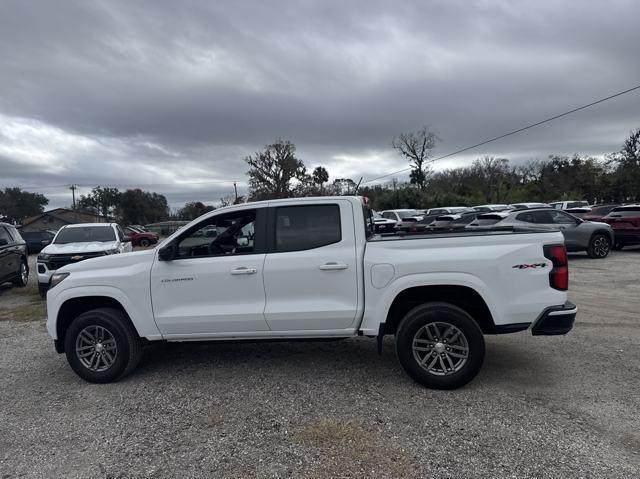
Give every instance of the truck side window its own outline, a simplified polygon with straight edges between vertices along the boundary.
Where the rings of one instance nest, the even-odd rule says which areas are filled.
[[[254,245],[256,210],[243,210],[237,212],[216,216],[204,221],[189,233],[182,237],[178,243],[178,258],[246,254],[254,253]]]
[[[318,205],[283,207],[276,208],[275,248],[276,252],[301,251],[320,247],[336,243],[341,241],[341,227],[339,206],[334,204]]]

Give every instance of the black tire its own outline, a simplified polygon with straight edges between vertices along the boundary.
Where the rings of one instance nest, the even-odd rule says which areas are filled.
[[[409,376],[421,385],[434,389],[456,389],[469,383],[478,373],[483,363],[485,352],[484,338],[481,330],[472,317],[465,311],[458,307],[448,303],[435,302],[419,305],[408,312],[402,320],[396,334],[396,352],[402,366]],[[426,344],[424,356],[420,357],[421,351],[414,351],[414,339],[424,333],[428,324],[431,331],[436,326],[442,334],[442,338],[434,335],[433,349],[427,349]],[[449,346],[457,351],[463,350],[461,344],[467,344],[467,357],[463,359],[447,356],[454,351],[445,348]],[[433,370],[427,370],[426,358],[437,362]],[[447,332],[457,328],[458,332],[448,336],[453,341],[447,345]],[[447,365],[455,365],[448,361],[458,362],[453,369],[444,371]],[[422,338],[417,341],[427,341]]]
[[[29,269],[27,261],[23,259],[20,264],[19,270],[16,274],[15,278],[13,279],[12,284],[17,287],[26,287],[28,283],[29,273]]]
[[[150,245],[150,241],[148,239],[144,238],[140,240],[140,246],[145,248],[149,246]]]
[[[73,320],[68,329],[64,338],[66,356],[71,367],[80,377],[89,382],[96,383],[104,383],[115,382],[132,372],[138,364],[142,356],[142,344],[136,332],[123,312],[119,310],[110,308],[98,308],[84,313]],[[89,359],[81,359],[76,351],[76,343],[81,332],[95,330],[95,328],[103,328],[110,336],[105,337],[114,339],[116,347],[111,364],[104,370],[91,369],[83,362]],[[97,366],[101,365],[100,359],[96,359]],[[102,367],[106,366],[106,360]]]
[[[622,250],[625,246],[623,243],[615,241],[612,247],[612,249],[618,251]]]
[[[587,255],[591,258],[598,259],[602,259],[607,257],[610,251],[611,247],[611,239],[607,235],[600,233],[596,233],[591,237],[587,251]]]

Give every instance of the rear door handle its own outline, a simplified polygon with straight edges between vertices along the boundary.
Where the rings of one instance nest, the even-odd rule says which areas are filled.
[[[347,269],[349,265],[342,263],[332,262],[328,262],[324,264],[319,266],[320,271],[321,270],[340,270]]]
[[[234,275],[246,275],[255,274],[257,273],[257,269],[253,268],[243,267],[239,267],[232,270],[231,269],[231,274]]]

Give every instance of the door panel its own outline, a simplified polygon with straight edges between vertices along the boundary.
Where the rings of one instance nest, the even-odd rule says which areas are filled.
[[[222,256],[154,262],[151,279],[153,307],[156,322],[162,334],[190,334],[263,331],[268,329],[263,313],[265,304],[265,295],[262,272],[265,257],[264,253],[254,255]],[[249,274],[234,274],[243,268],[253,272]]]
[[[154,316],[158,327],[163,335],[183,335],[265,331],[269,329],[264,317],[265,299],[263,272],[265,257],[265,241],[266,208],[242,209],[210,216],[187,230],[171,243],[175,250],[174,260],[160,261],[157,257],[151,272],[151,288]]]
[[[275,331],[294,330],[321,330],[346,329],[353,325],[357,309],[358,291],[355,237],[351,204],[347,202],[335,202],[315,205],[273,208],[269,223],[275,227],[273,252],[268,252],[265,262],[264,271],[266,298],[265,317],[270,328]],[[282,251],[287,249],[296,249],[296,251]],[[305,242],[309,249],[303,249]]]
[[[14,266],[15,259],[13,251],[15,247],[13,241],[6,228],[0,225],[0,239],[5,239],[7,244],[0,246],[0,280],[3,280],[12,275],[17,270],[17,266]]]
[[[549,211],[552,223],[551,225],[561,230],[565,238],[565,244],[568,249],[577,249],[580,245],[580,233],[578,229],[578,225],[573,217],[563,212],[557,211]]]

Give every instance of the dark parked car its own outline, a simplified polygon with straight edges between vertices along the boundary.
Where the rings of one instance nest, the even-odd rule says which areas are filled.
[[[157,233],[142,231],[134,227],[130,226],[123,229],[125,234],[130,237],[133,245],[138,246],[147,247],[152,244],[156,244],[158,242],[159,236]]]
[[[603,218],[603,222],[608,223],[613,229],[615,237],[614,249],[621,249],[625,246],[629,245],[640,244],[640,205],[629,205],[616,207],[607,215]]]
[[[560,230],[564,234],[566,251],[586,251],[590,258],[606,258],[614,241],[614,234],[609,224],[598,222],[588,222],[560,210],[545,208],[543,209],[528,209],[512,211],[507,217],[494,225],[498,227],[509,226],[513,227],[526,226],[532,226],[536,228]]]
[[[38,253],[45,247],[49,244],[55,235],[48,231],[38,231],[36,232],[22,232],[20,233],[22,237],[25,241],[27,246],[27,250],[28,254]]]
[[[23,287],[27,285],[29,274],[28,260],[26,244],[16,229],[11,225],[4,223],[0,223],[0,284],[7,282],[11,282],[18,287]]]

